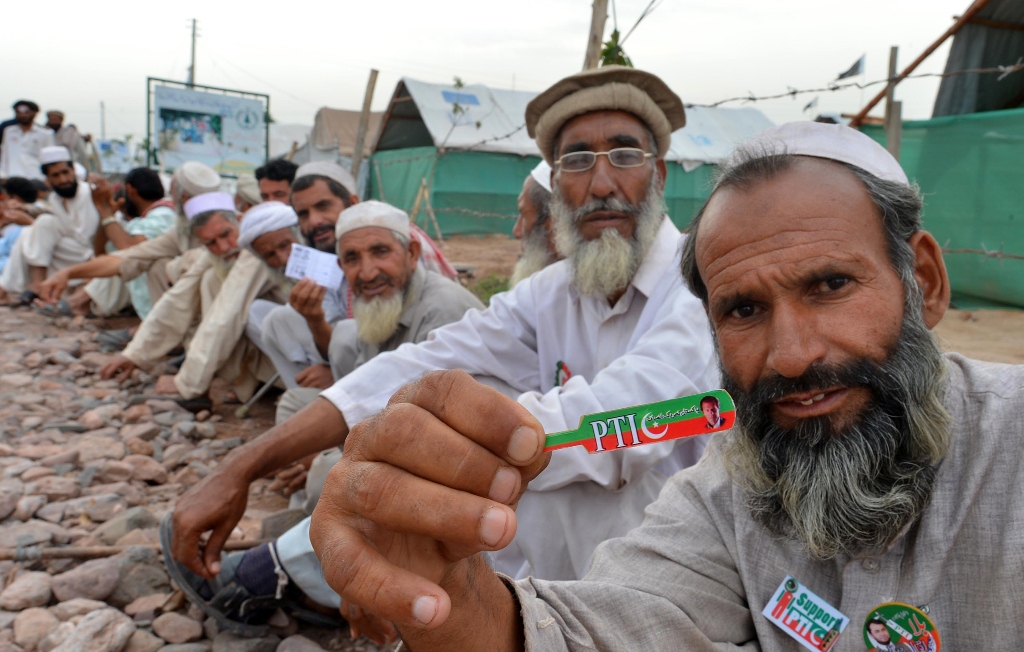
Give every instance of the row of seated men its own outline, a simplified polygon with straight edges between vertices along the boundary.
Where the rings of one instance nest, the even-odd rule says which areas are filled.
[[[530,103],[524,118],[550,168],[547,227],[560,260],[416,340],[381,349],[395,311],[401,328],[422,259],[398,210],[382,204],[349,201],[318,239],[301,195],[302,169],[297,172],[286,204],[264,203],[248,210],[234,246],[274,273],[294,244],[294,224],[314,247],[330,238],[348,282],[354,319],[323,330],[327,292],[302,281],[289,291],[288,307],[234,313],[250,343],[285,335],[276,372],[293,377],[292,408],[273,429],[237,449],[182,499],[160,528],[165,559],[177,584],[224,628],[260,634],[278,607],[312,620],[345,616],[354,630],[382,640],[400,632],[412,649],[679,649],[794,649],[783,618],[770,619],[772,595],[801,592],[798,577],[816,592],[803,619],[827,612],[829,628],[803,637],[823,649],[851,622],[834,607],[866,620],[864,641],[883,649],[905,615],[914,616],[913,641],[938,649],[928,613],[950,625],[944,640],[969,641],[955,623],[1007,623],[980,591],[962,590],[972,575],[985,575],[984,594],[1011,605],[1020,558],[1020,520],[1000,505],[998,487],[1021,484],[1001,452],[1021,429],[1009,414],[1021,402],[1021,371],[941,356],[929,333],[948,305],[949,289],[937,243],[920,228],[920,198],[895,160],[869,138],[838,125],[784,125],[741,151],[686,237],[667,219],[663,195],[671,133],[685,124],[684,104],[661,80],[645,72],[612,66],[564,79]],[[735,397],[741,427],[718,441],[691,472],[672,473],[696,464],[706,441],[694,438],[592,455],[579,448],[541,454],[542,434],[573,429],[586,414],[709,391],[722,383]],[[318,455],[305,478],[307,511],[321,491],[314,515],[273,542],[242,553],[222,554],[222,547],[245,510],[250,482]],[[209,253],[232,252],[228,197],[198,192],[183,208]],[[407,278],[399,308],[383,306],[401,277]],[[132,369],[131,345],[109,371]],[[349,350],[334,343],[346,327],[356,335]],[[524,183],[523,205],[533,198],[533,177]],[[853,650],[858,641],[847,634],[836,649]],[[175,376],[169,390],[188,396]],[[958,506],[958,486],[973,498]]]

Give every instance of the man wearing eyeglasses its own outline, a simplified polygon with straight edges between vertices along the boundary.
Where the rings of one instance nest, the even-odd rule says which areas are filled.
[[[460,369],[516,398],[550,433],[576,428],[582,415],[701,392],[718,386],[718,370],[708,323],[700,303],[683,285],[679,272],[681,235],[665,215],[663,191],[671,132],[685,125],[683,103],[660,79],[646,72],[613,66],[573,75],[540,94],[526,109],[527,128],[552,168],[552,223],[559,251],[566,257],[493,298],[487,310],[471,310],[459,321],[435,330],[427,341],[380,355],[334,384],[302,412],[234,452],[176,505],[173,521],[173,556],[190,570],[211,578],[221,572],[220,548],[243,513],[249,483],[310,454],[344,443],[350,427],[380,412],[401,386],[435,370]],[[591,456],[581,448],[555,451],[546,470],[533,480],[517,507],[518,531],[511,544],[491,558],[496,568],[515,577],[582,578],[596,544],[636,527],[670,473],[696,462],[705,443],[698,438]],[[340,604],[327,584],[308,540],[308,519],[272,546],[289,580],[320,603]],[[505,502],[518,493],[518,475],[511,468],[493,475],[491,498]],[[422,477],[447,474],[449,460],[422,459]],[[501,540],[504,524],[481,523],[486,539]],[[278,575],[270,573],[267,585],[246,589],[255,594],[277,588]],[[417,433],[394,432],[393,448]],[[212,530],[209,542],[201,549],[200,536]],[[372,451],[345,451],[345,455],[372,455]],[[462,469],[461,473],[486,473],[481,469]],[[209,501],[208,495],[225,496],[227,500]]]

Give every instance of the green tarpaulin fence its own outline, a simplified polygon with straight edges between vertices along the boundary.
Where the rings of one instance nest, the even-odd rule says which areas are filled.
[[[919,184],[925,200],[924,225],[946,249],[989,250],[1024,256],[1024,110],[1017,109],[904,122],[900,158],[907,175]],[[1024,260],[988,257],[982,254],[948,252],[945,259],[957,305],[965,306],[1001,304],[1024,308]],[[886,137],[882,128],[870,126],[862,130],[884,145]]]
[[[511,234],[517,215],[517,201],[524,179],[539,162],[539,158],[484,152],[450,151],[442,154],[434,146],[376,152],[370,160],[369,196],[411,211],[424,178],[430,191],[430,201],[443,233],[447,235],[500,233]],[[671,216],[679,227],[685,226],[703,203],[709,191],[712,166],[703,166],[687,174],[679,164],[668,163],[669,172],[666,184],[666,202]],[[420,226],[427,228],[422,208],[417,220]]]

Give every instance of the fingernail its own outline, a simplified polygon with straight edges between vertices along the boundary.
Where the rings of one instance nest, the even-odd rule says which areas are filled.
[[[537,453],[539,446],[537,433],[532,429],[525,426],[519,426],[513,433],[507,451],[508,456],[514,461],[522,463],[529,462]]]
[[[488,494],[489,498],[495,501],[503,503],[507,503],[512,497],[516,487],[518,479],[518,473],[513,469],[509,467],[501,467],[495,475]]]
[[[434,618],[436,614],[438,602],[436,597],[430,596],[421,596],[414,601],[412,612],[415,619],[423,625],[429,624]]]
[[[221,566],[220,562],[215,562],[211,564],[211,572],[216,575],[221,570]]]
[[[480,521],[480,537],[482,542],[486,545],[492,547],[496,546],[500,541],[504,535],[508,524],[508,518],[505,510],[498,507],[492,507],[485,512]]]

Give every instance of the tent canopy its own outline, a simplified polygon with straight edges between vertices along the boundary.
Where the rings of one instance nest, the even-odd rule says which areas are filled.
[[[1015,64],[1024,54],[1024,4],[1017,0],[989,0],[988,4],[955,34],[945,69],[946,73],[979,68],[994,68],[998,66]],[[933,117],[957,115],[1017,108],[1024,105],[1024,72],[1016,72],[999,81],[1000,74],[967,74],[943,78],[935,102]]]
[[[449,150],[488,152],[540,157],[540,152],[526,132],[524,118],[526,106],[537,94],[533,92],[495,89],[482,85],[467,85],[460,88],[403,78],[396,87],[373,148],[374,152],[430,146],[442,151]],[[702,164],[720,162],[740,143],[774,124],[756,108],[729,109],[725,108],[687,107],[687,125],[673,134],[671,148],[665,160],[681,162],[688,171]]]

